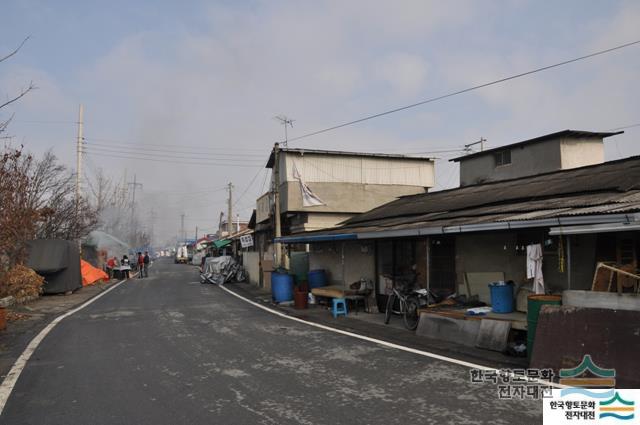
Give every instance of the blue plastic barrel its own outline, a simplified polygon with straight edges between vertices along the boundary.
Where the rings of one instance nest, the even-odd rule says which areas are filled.
[[[326,277],[325,272],[322,268],[317,270],[312,270],[308,272],[307,276],[309,287],[309,289],[326,286]]]
[[[293,300],[293,276],[285,273],[272,272],[271,280],[272,296],[275,302],[282,302],[289,301]]]
[[[502,282],[496,282],[489,284],[492,307],[492,311],[495,313],[510,313],[514,311],[513,286],[514,285]]]

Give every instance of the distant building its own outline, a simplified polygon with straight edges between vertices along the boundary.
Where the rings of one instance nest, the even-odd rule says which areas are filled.
[[[248,221],[241,219],[233,219],[232,222],[232,227],[233,229],[232,234],[245,230],[248,226]],[[228,221],[224,218],[220,223],[218,231],[216,234],[218,239],[221,239],[229,236],[228,227]]]
[[[271,188],[278,186],[280,195],[280,206],[282,235],[332,228],[354,216],[388,203],[404,196],[426,193],[434,184],[434,161],[430,158],[387,154],[284,148],[279,149],[279,180],[275,181],[272,173]],[[274,216],[274,200],[272,190],[257,199],[255,222],[255,241],[261,264],[260,270],[268,270],[273,260]],[[272,169],[276,166],[273,151],[265,167]],[[300,247],[290,246],[291,251],[304,251],[304,245]],[[310,197],[316,199],[310,206]]]
[[[279,158],[279,170],[280,209],[283,216],[283,233],[317,230],[332,227],[356,214],[367,211],[403,196],[424,193],[434,185],[434,161],[430,158],[384,154],[281,148]],[[257,223],[267,221],[271,215],[273,203],[271,194],[267,193],[257,200]],[[324,204],[313,206],[304,206],[300,178],[308,187]],[[273,151],[267,164],[267,168],[275,168]]]
[[[526,246],[540,243],[543,251],[543,269],[546,288],[557,291],[572,289],[587,290],[591,288],[597,263],[604,262],[637,271],[640,260],[640,156],[579,167],[574,166],[577,161],[594,161],[599,158],[597,145],[603,138],[615,134],[567,131],[472,155],[470,161],[490,158],[507,148],[512,152],[513,174],[525,166],[523,157],[528,150],[539,171],[532,175],[509,179],[492,176],[485,166],[488,183],[463,185],[459,188],[407,196],[353,217],[336,228],[312,232],[303,232],[281,237],[278,241],[285,244],[311,244],[309,268],[326,269],[332,283],[346,286],[362,277],[376,281],[376,295],[384,297],[386,281],[384,275],[400,275],[415,264],[419,273],[418,284],[446,296],[464,289],[466,274],[499,272],[508,280],[526,283]],[[541,146],[547,156],[538,159],[534,154]],[[550,172],[545,160],[560,168]],[[584,155],[579,154],[578,145],[583,145]],[[469,166],[463,156],[461,168]],[[488,292],[486,284],[481,289]]]
[[[604,148],[603,139],[622,132],[596,132],[565,130],[508,145],[469,154],[450,160],[460,163],[460,186],[464,186],[514,178],[537,175],[543,173],[569,169],[604,163]]]

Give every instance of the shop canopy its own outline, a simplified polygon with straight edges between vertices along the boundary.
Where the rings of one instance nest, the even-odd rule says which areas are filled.
[[[223,240],[218,240],[213,242],[213,244],[215,247],[219,249],[224,247],[230,244],[231,242],[231,240],[227,239],[221,239]]]

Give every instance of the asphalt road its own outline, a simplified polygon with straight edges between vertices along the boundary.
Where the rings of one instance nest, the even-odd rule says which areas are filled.
[[[148,279],[131,279],[83,310],[65,319],[45,338],[28,363],[17,383],[0,419],[3,424],[296,424],[371,424],[386,423],[483,424],[541,423],[541,403],[533,401],[498,400],[496,386],[469,383],[469,369],[311,327],[272,315],[226,293],[216,286],[200,284],[194,267],[161,261],[155,263]]]

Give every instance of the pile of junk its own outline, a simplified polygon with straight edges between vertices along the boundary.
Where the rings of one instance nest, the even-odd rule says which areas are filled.
[[[232,256],[220,256],[218,257],[207,257],[202,267],[201,274],[201,283],[220,284],[231,282],[243,282],[246,278],[246,273],[243,266],[236,261]]]

